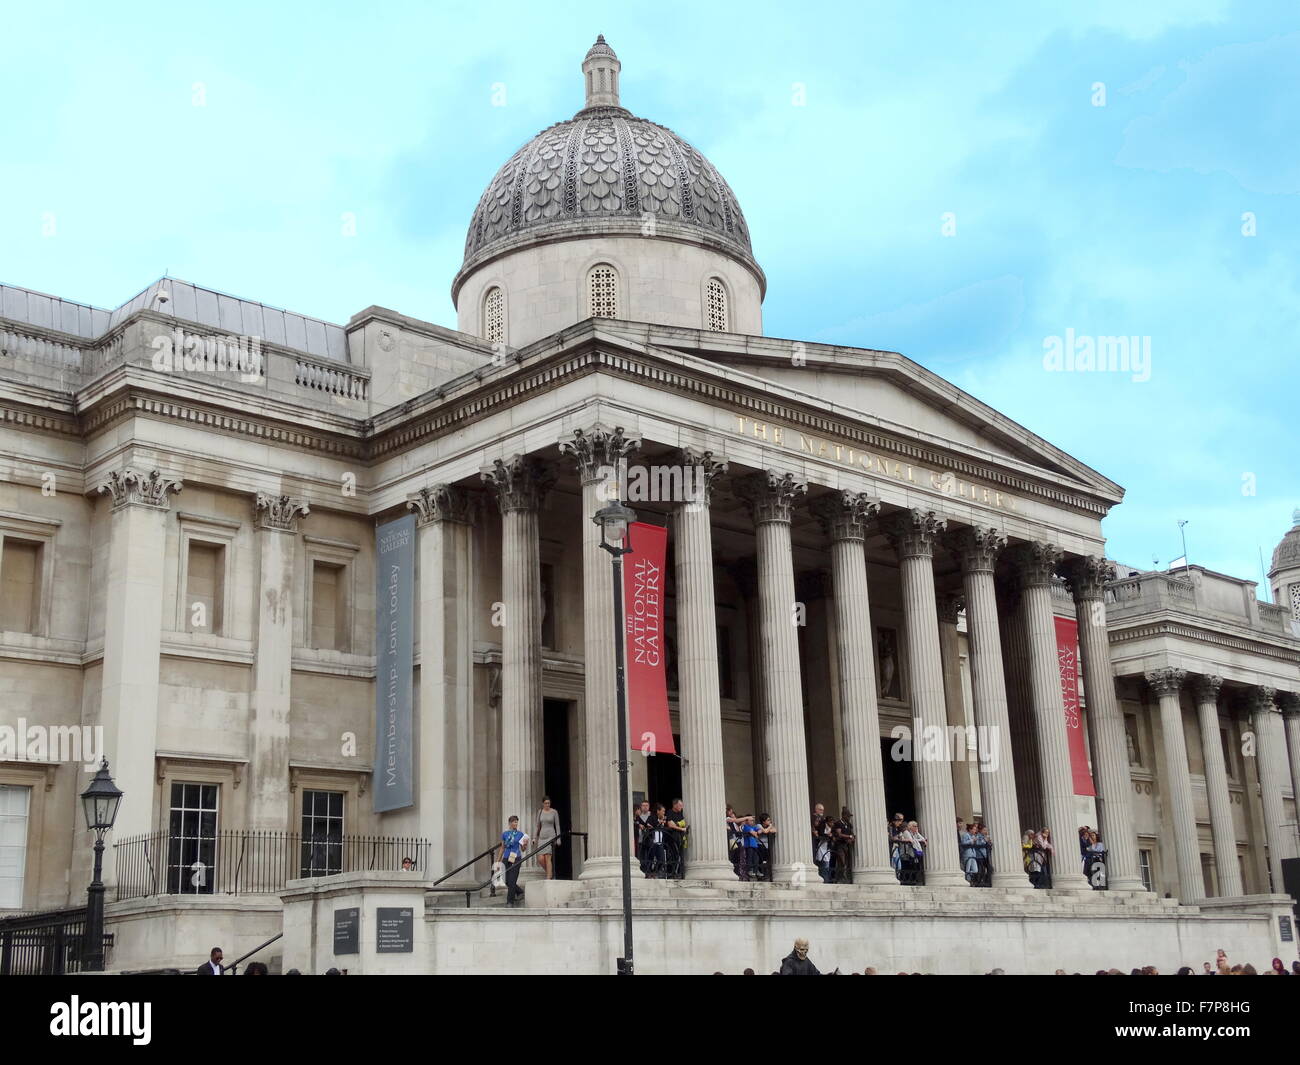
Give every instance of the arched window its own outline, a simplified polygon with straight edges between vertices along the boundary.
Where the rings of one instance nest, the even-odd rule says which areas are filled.
[[[714,277],[708,280],[706,288],[706,324],[709,331],[728,332],[729,328],[726,288],[718,278]]]
[[[505,343],[504,297],[501,288],[494,286],[488,290],[484,298],[483,331],[485,339],[493,343]]]
[[[599,318],[618,318],[617,276],[613,267],[602,262],[591,269],[588,276],[589,309],[590,317]]]

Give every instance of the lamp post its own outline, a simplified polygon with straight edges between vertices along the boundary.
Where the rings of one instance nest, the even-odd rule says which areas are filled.
[[[104,834],[113,827],[123,793],[115,785],[110,775],[108,761],[105,757],[90,784],[81,796],[87,828],[96,834],[93,880],[88,889],[88,903],[82,950],[82,971],[93,972],[103,971],[104,886],[102,882],[102,859],[104,847]]]
[[[617,960],[618,975],[634,974],[631,892],[630,814],[628,782],[629,767],[626,705],[622,557],[631,551],[630,526],[637,516],[632,509],[615,500],[598,510],[592,521],[601,527],[601,547],[611,555],[613,590],[618,760],[621,830],[622,898],[624,929],[624,956]]]

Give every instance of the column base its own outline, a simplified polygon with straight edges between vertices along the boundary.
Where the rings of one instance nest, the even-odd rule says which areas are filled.
[[[727,860],[711,861],[693,861],[687,860],[685,867],[685,877],[694,880],[711,880],[735,882],[739,882],[734,867]]]
[[[622,861],[620,857],[589,857],[584,863],[578,878],[581,881],[593,880],[616,879],[622,877]],[[643,878],[643,874],[634,856],[631,860],[631,871],[633,879]]]
[[[1125,891],[1143,893],[1151,893],[1138,876],[1131,878],[1112,878],[1108,880],[1107,889],[1111,891]]]
[[[1024,889],[1033,890],[1033,886],[1029,881],[1027,873],[1022,871],[1002,872],[994,871],[991,881],[991,887],[1010,889]]]
[[[1052,884],[1050,890],[1083,893],[1092,893],[1093,889],[1087,879],[1080,874],[1061,876],[1053,873]]]
[[[958,870],[944,871],[933,871],[926,869],[924,887],[929,888],[934,887],[941,888],[952,887],[969,888],[969,884],[962,872]]]
[[[871,887],[899,886],[897,876],[891,866],[886,866],[878,868],[853,869],[853,884]]]

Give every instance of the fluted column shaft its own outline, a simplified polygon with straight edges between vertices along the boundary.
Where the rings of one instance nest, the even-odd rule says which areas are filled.
[[[502,518],[502,598],[504,617],[502,632],[501,700],[502,819],[518,814],[522,826],[527,825],[542,797],[544,756],[541,636],[542,607],[539,547],[539,510],[542,498],[553,481],[534,458],[516,455],[506,463],[499,460],[482,477],[495,488]],[[538,875],[536,863],[528,863],[521,874],[526,878]]]
[[[987,767],[981,750],[980,777],[981,809],[993,843],[993,887],[1025,887],[1027,882],[1019,847],[1020,833],[1016,778],[1010,740],[1009,710],[1005,683],[994,572],[995,560],[1007,541],[993,528],[967,528],[953,538],[953,545],[962,562],[975,721],[981,744],[995,737],[997,760]]]
[[[953,886],[966,884],[960,868],[954,821],[955,812],[950,760],[927,758],[926,735],[946,735],[947,714],[943,682],[933,570],[934,541],[947,525],[932,512],[913,510],[895,516],[886,526],[899,560],[913,718],[912,741],[914,773],[920,828],[929,841],[925,861],[925,886]]]
[[[1030,676],[1044,817],[1056,849],[1050,869],[1053,889],[1083,890],[1089,887],[1077,859],[1077,821],[1074,809],[1073,772],[1068,741],[1050,582],[1061,553],[1053,544],[1031,543],[1017,548],[1016,561],[1021,585],[1021,614],[1029,655]]]
[[[1287,775],[1283,759],[1285,737],[1278,708],[1274,700],[1276,690],[1269,687],[1256,687],[1250,694],[1252,728],[1255,733],[1255,746],[1268,853],[1273,892],[1282,893],[1284,888],[1281,860],[1293,856],[1295,827],[1287,824],[1282,794]]]
[[[248,818],[250,828],[257,830],[284,831],[286,823],[292,824],[289,777],[290,719],[293,636],[294,564],[298,514],[309,511],[304,500],[259,493],[254,507],[259,547],[258,619],[254,673],[251,739],[251,781]]]
[[[890,864],[887,837],[880,828],[887,821],[881,753],[875,668],[865,550],[866,523],[879,509],[879,502],[863,494],[844,491],[822,501],[817,511],[831,537],[833,596],[836,621],[840,722],[843,748],[845,797],[856,823],[856,840],[853,850],[853,872],[855,884],[885,885],[897,882]]]
[[[1289,755],[1289,764],[1291,781],[1296,803],[1296,809],[1300,812],[1300,693],[1278,692],[1277,699],[1282,711],[1286,744]]]
[[[756,525],[760,638],[765,695],[766,800],[778,831],[773,879],[787,882],[811,865],[810,838],[810,808],[800,663],[794,611],[796,601],[791,540],[791,509],[795,498],[807,490],[789,474],[768,473],[745,479],[735,487],[749,505]]]
[[[1243,892],[1237,853],[1226,767],[1219,725],[1218,696],[1222,681],[1219,676],[1198,676],[1193,681],[1203,756],[1205,782],[1210,815],[1220,897],[1240,896]]]
[[[1158,698],[1167,779],[1161,780],[1161,790],[1169,802],[1179,883],[1179,900],[1187,905],[1205,896],[1201,865],[1179,692],[1186,675],[1182,669],[1166,668],[1145,674],[1147,681]]]
[[[683,465],[701,472],[700,498],[680,503],[675,511],[676,605],[678,636],[679,719],[682,743],[682,789],[691,832],[687,871],[692,878],[735,879],[728,857],[725,818],[726,799],[717,644],[717,632],[710,508],[712,479],[727,468],[725,463],[715,462],[711,453],[687,451],[682,457]]]
[[[597,424],[589,429],[579,429],[560,443],[561,451],[575,463],[582,486],[582,517],[584,697],[587,858],[582,867],[580,879],[613,878],[621,875],[621,841],[618,762],[631,756],[618,748],[615,678],[614,611],[611,588],[611,557],[601,546],[601,528],[592,520],[597,511],[608,503],[623,498],[619,471],[638,441],[626,438],[622,429]]]
[[[1081,656],[1099,831],[1106,847],[1107,884],[1111,890],[1145,891],[1141,875],[1131,799],[1133,793],[1128,761],[1125,725],[1116,692],[1110,655],[1104,601],[1105,583],[1115,577],[1115,567],[1105,559],[1092,556],[1073,559],[1066,571],[1074,597]]]

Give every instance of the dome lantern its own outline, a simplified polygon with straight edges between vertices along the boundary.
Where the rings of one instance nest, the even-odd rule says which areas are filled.
[[[590,48],[582,64],[585,81],[585,109],[600,107],[619,107],[618,80],[621,64],[615,52],[606,42],[602,33]]]

